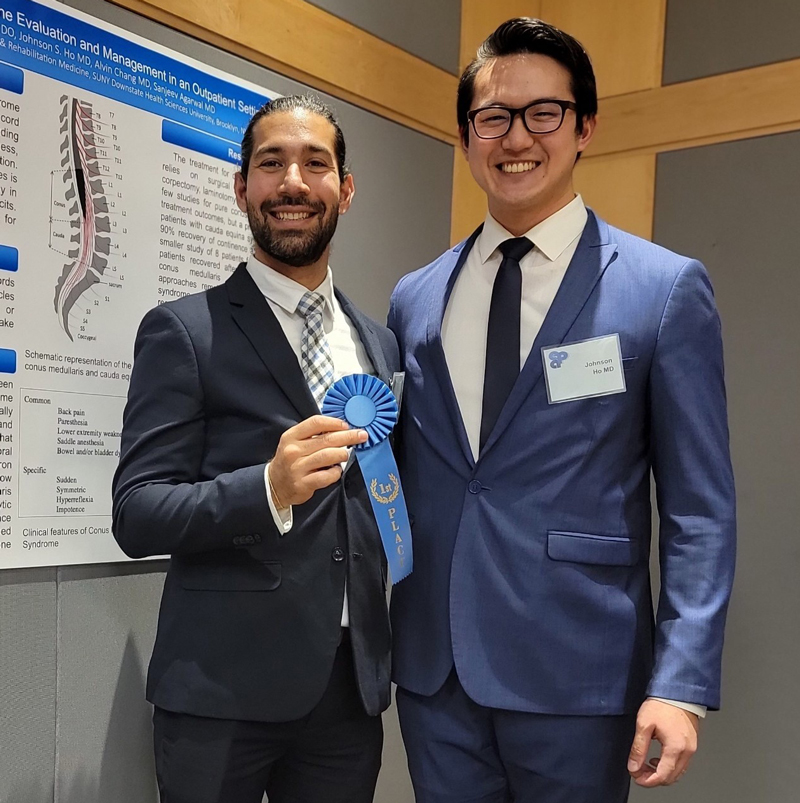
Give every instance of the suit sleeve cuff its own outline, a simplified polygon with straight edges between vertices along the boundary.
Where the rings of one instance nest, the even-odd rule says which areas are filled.
[[[659,697],[651,697],[648,698],[669,704],[695,714],[700,718],[705,718],[707,711],[707,706],[692,703],[688,703]]]
[[[264,473],[264,483],[269,507],[275,524],[280,534],[286,534],[292,529],[293,523],[293,513],[291,505],[286,508],[278,509],[273,498],[268,477],[269,463],[265,466]]]

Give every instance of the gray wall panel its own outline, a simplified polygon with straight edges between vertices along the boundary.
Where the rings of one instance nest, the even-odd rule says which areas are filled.
[[[800,57],[800,4],[795,0],[761,0],[756,4],[749,0],[668,0],[667,11],[663,82],[668,84]]]
[[[152,754],[151,706],[144,699],[144,677],[154,640],[157,615],[166,564],[160,561],[114,567],[113,574],[104,566],[62,568],[59,572],[59,632],[56,803],[84,803],[88,801],[113,801],[117,803],[157,803]]]
[[[800,293],[800,234],[796,222],[796,196],[800,170],[797,159],[800,132],[659,155],[655,212],[655,240],[675,250],[700,258],[709,268],[723,322],[732,446],[739,501],[739,543],[737,577],[726,640],[722,712],[710,714],[701,734],[700,752],[694,766],[669,799],[710,803],[789,803],[796,800],[800,769],[794,755],[797,742],[795,723],[800,716],[800,696],[797,692],[797,666],[800,659],[800,494],[796,491],[800,469],[800,424],[797,413],[800,394],[800,319],[796,311]],[[651,792],[633,794],[632,801],[651,800]]]
[[[53,767],[55,748],[57,605],[55,568],[0,571],[0,803],[50,803],[53,795]]]
[[[438,0],[434,3],[423,0],[407,0],[403,2],[389,2],[378,0],[308,0],[313,4],[372,34],[454,74],[458,73],[461,5],[460,0]]]
[[[407,766],[407,760],[400,730],[396,707],[393,702],[391,708],[383,715],[384,735],[383,761],[376,791],[374,803],[413,803],[414,797]]]

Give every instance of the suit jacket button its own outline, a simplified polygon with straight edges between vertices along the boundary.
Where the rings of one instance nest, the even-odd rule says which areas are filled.
[[[336,546],[332,551],[332,557],[335,562],[340,562],[344,560],[345,556],[344,550],[340,547]]]
[[[480,493],[483,488],[482,484],[478,480],[473,480],[469,483],[468,487],[469,493],[476,494]]]

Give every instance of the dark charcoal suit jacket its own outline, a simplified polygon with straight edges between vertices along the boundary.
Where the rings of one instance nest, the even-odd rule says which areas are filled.
[[[264,485],[264,469],[285,430],[319,411],[279,323],[242,263],[225,284],[160,306],[146,314],[136,339],[134,364],[123,426],[120,463],[114,479],[113,532],[122,549],[132,557],[169,554],[171,559],[163,594],[156,641],[148,675],[147,699],[163,709],[210,717],[282,722],[302,717],[314,707],[325,690],[339,640],[342,603],[347,578],[351,636],[358,684],[366,711],[376,716],[390,701],[390,632],[385,600],[385,558],[358,463],[351,459],[341,480],[294,509],[294,528],[283,537],[273,522]],[[365,316],[337,291],[339,302],[357,329],[378,376],[388,382],[399,363],[394,335]]]

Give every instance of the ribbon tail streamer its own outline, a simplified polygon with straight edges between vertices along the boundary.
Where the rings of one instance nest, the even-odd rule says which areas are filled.
[[[413,568],[413,555],[409,519],[396,464],[389,440],[384,440],[373,448],[357,451],[356,455],[368,490],[373,511],[383,544],[389,568],[392,583],[397,583],[409,575]]]

